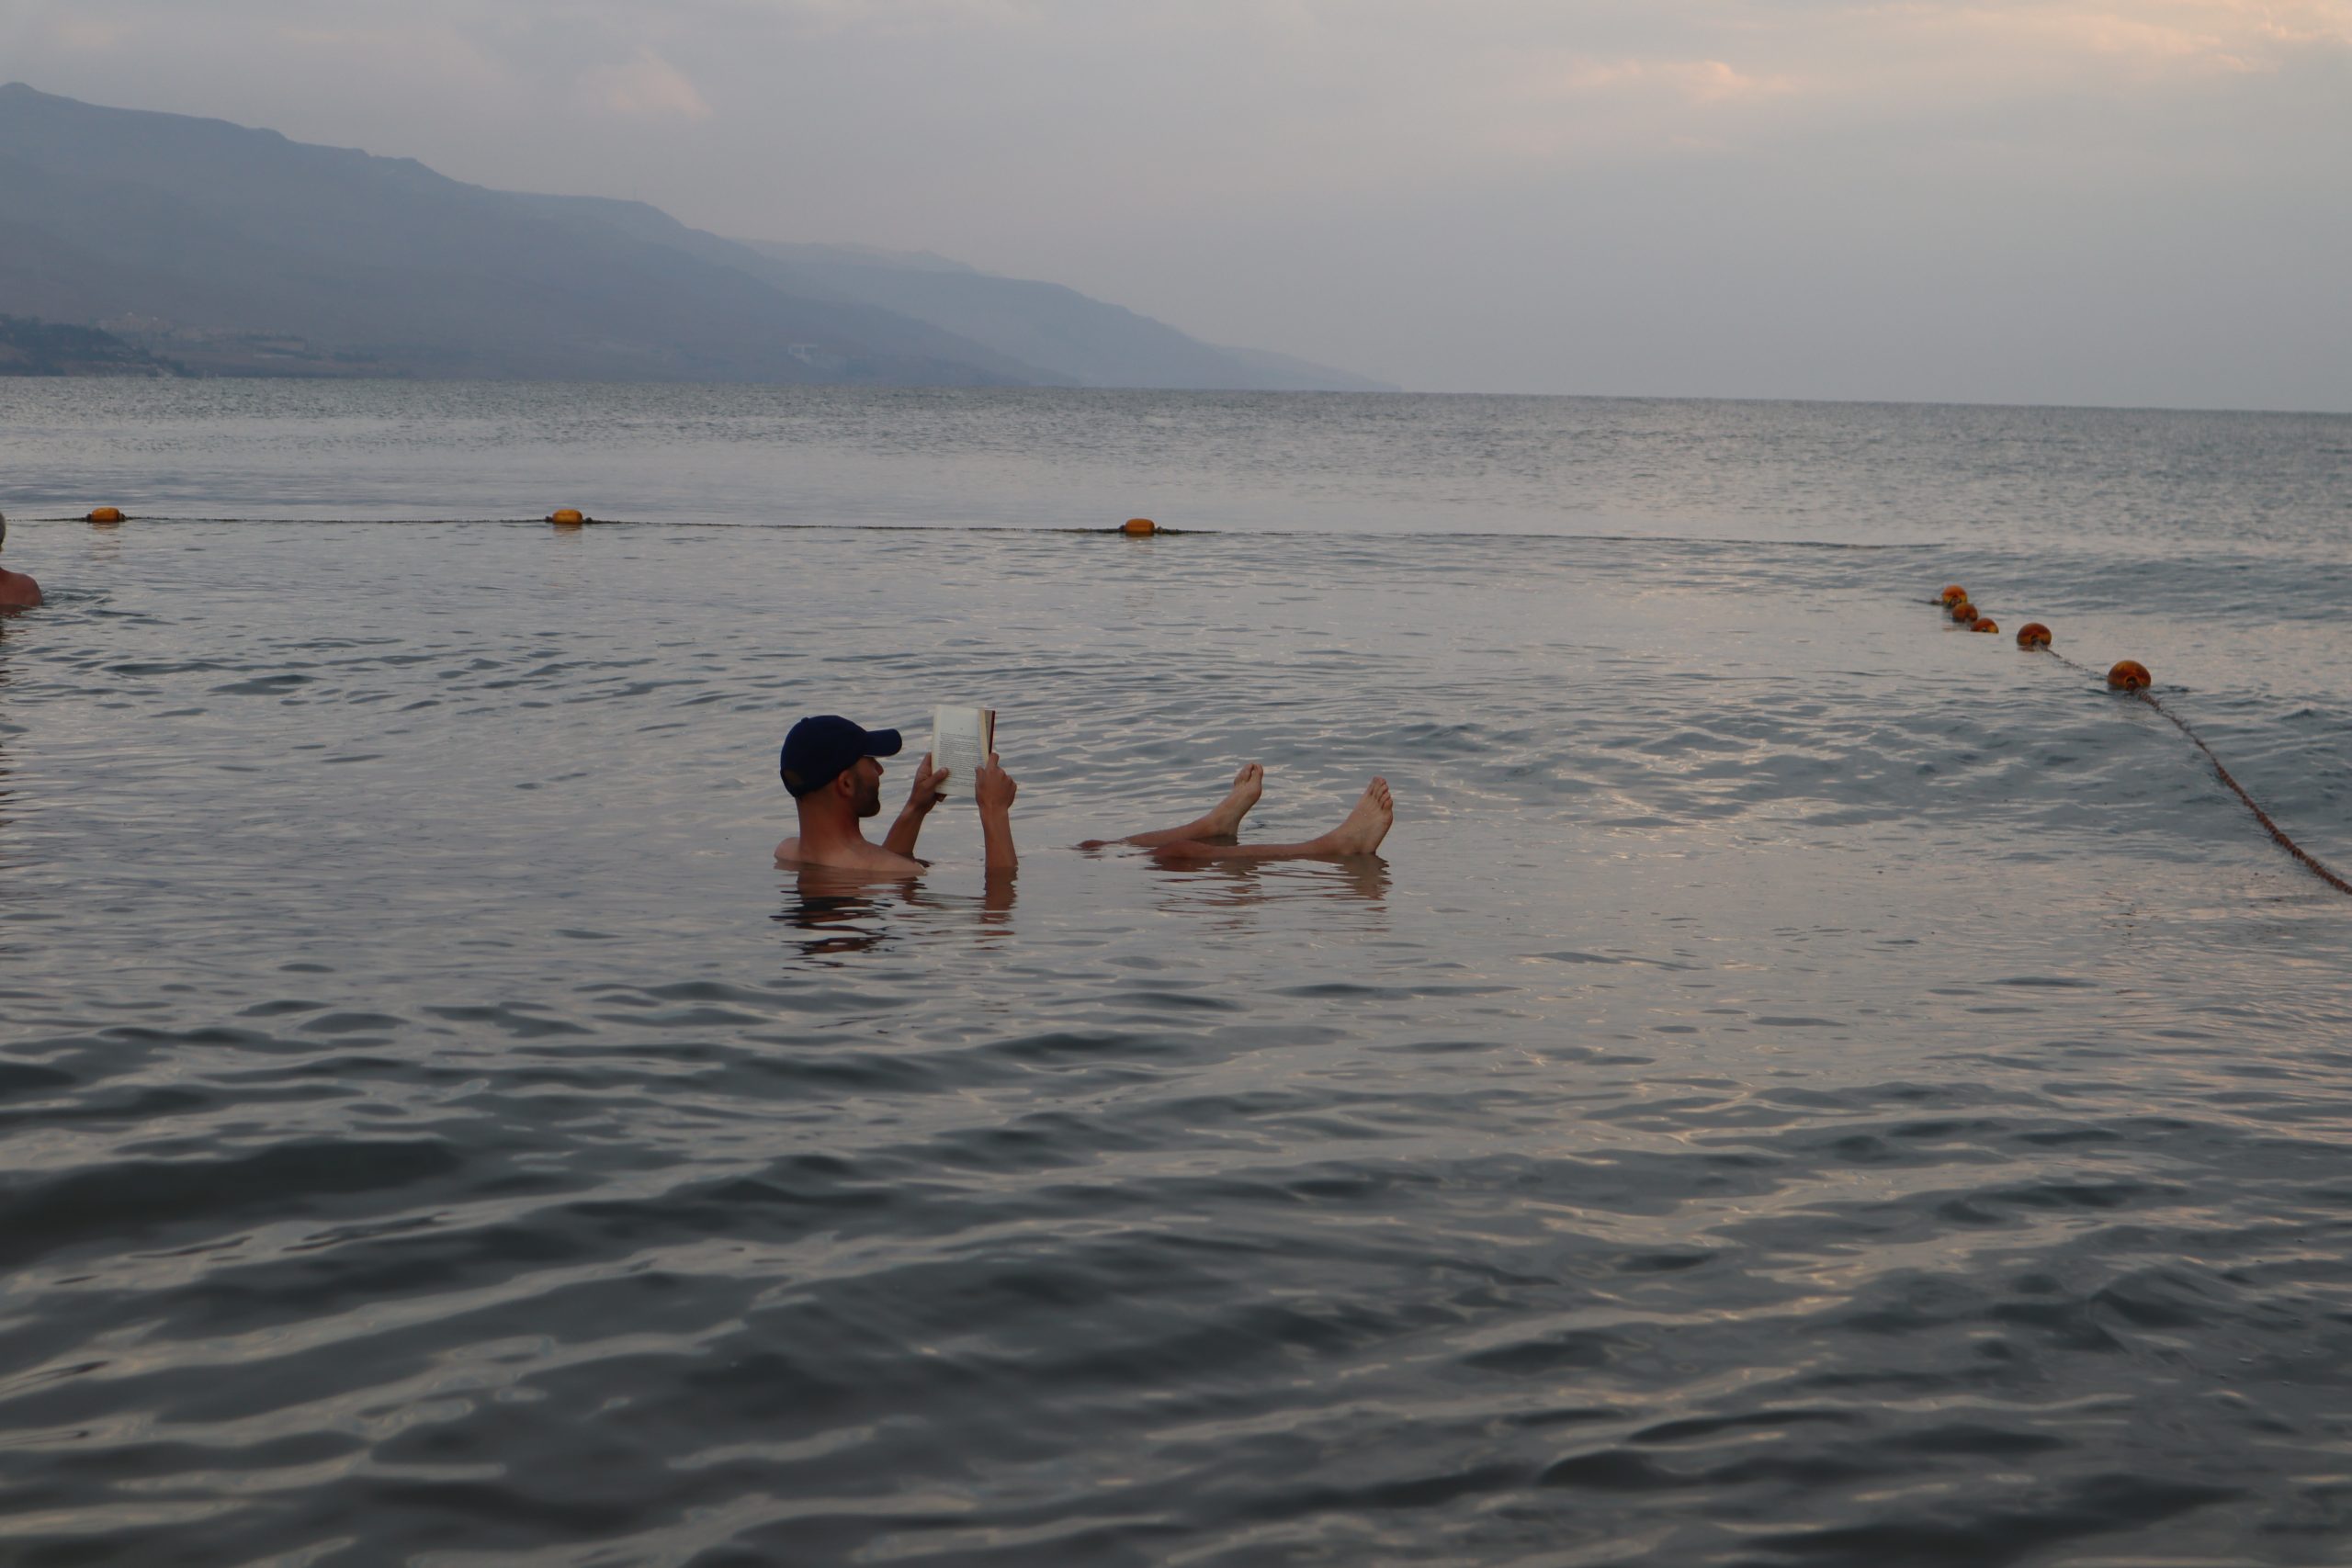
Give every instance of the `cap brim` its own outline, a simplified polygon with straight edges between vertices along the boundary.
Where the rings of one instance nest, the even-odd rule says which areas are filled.
[[[888,757],[896,755],[902,750],[903,740],[900,731],[895,729],[865,730],[865,756]]]

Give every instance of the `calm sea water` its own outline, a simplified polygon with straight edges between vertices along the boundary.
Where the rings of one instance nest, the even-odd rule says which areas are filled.
[[[0,1547],[9,1563],[293,1564],[2332,1563],[2352,1559],[2352,907],[2281,854],[2160,716],[2063,665],[1954,628],[1921,601],[1958,580],[2007,628],[2040,618],[2084,666],[2132,656],[2307,850],[2352,869],[2351,419],[2324,417],[1465,399],[0,381],[0,511],[51,605],[0,626]],[[934,817],[917,888],[806,888],[769,860],[790,821],[774,756],[792,716],[828,709],[917,730],[948,700],[995,703],[1024,860],[1012,899],[986,897],[968,807]],[[1271,773],[1250,837],[1319,830],[1379,771],[1399,801],[1380,860],[1187,871],[1063,846],[1189,818],[1250,758]],[[1057,532],[1141,513],[1194,532],[1142,541]],[[631,522],[564,535],[518,521],[567,503]],[[103,502],[136,516],[114,531],[62,520]]]

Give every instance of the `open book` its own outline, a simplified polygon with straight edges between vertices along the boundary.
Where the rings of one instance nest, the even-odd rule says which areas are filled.
[[[974,800],[976,773],[992,753],[996,713],[992,708],[943,705],[935,708],[933,736],[931,750],[933,767],[950,771],[944,793],[950,796]]]

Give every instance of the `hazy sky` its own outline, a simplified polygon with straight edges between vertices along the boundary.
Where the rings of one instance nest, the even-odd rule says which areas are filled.
[[[1421,389],[2352,409],[2352,0],[1910,0],[1879,5],[1796,0],[0,0],[0,77],[106,104],[217,116],[314,141],[415,157],[455,177],[506,187],[637,197],[725,234],[935,250],[993,271],[1064,282],[1219,342],[1278,348]]]

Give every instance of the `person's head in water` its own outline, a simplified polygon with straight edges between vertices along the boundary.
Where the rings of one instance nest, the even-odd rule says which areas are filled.
[[[884,771],[878,758],[897,755],[904,742],[896,729],[867,730],[842,716],[827,715],[802,718],[788,734],[780,753],[779,776],[805,816],[810,811],[846,812],[853,819],[872,817],[880,812],[879,785]]]

